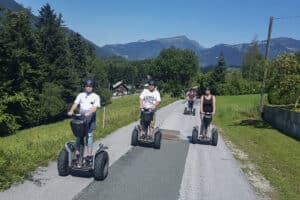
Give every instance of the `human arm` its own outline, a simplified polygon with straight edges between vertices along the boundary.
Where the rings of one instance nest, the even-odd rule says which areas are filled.
[[[70,109],[68,113],[68,116],[72,116],[75,110],[77,109],[78,105],[78,104],[74,102]]]
[[[157,101],[153,106],[152,108],[153,110],[157,109],[161,101]]]
[[[144,108],[144,101],[145,95],[145,91],[144,89],[140,95],[139,100],[139,108],[142,109]]]
[[[139,108],[142,109],[143,109],[144,105],[143,104],[143,100],[144,99],[140,98],[139,103]]]
[[[75,100],[68,113],[68,116],[72,116],[74,113],[74,112],[77,108],[80,103],[81,99],[81,94],[77,95],[77,96]]]
[[[201,96],[200,101],[200,113],[203,113],[203,99],[204,101],[203,96]]]
[[[161,97],[159,92],[157,90],[156,95],[156,99],[155,103],[152,107],[153,110],[156,110],[158,107],[161,101]]]
[[[211,97],[213,98],[213,110],[212,114],[214,115],[216,110],[216,100],[215,96]]]

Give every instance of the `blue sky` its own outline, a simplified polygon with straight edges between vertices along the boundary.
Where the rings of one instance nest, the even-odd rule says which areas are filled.
[[[255,36],[260,40],[266,40],[269,16],[281,17],[300,16],[300,0],[253,0],[249,1],[243,0],[84,0],[15,0],[19,3],[31,8],[34,14],[37,14],[41,6],[48,2],[54,9],[57,13],[62,13],[65,25],[78,32],[88,39],[101,46],[107,44],[134,42],[141,39],[149,40],[159,38],[185,35],[191,39],[198,41],[203,47],[210,47],[220,43],[233,44],[245,42],[250,42]],[[300,39],[300,17],[296,18],[291,18],[275,20],[274,24],[272,37],[291,37],[296,39]]]

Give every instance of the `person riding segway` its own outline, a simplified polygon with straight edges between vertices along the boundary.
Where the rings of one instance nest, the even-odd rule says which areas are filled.
[[[218,137],[218,133],[216,128],[215,130],[215,128],[211,130],[211,136],[208,136],[208,131],[211,124],[213,115],[215,114],[216,108],[216,99],[214,95],[212,95],[210,87],[206,87],[205,89],[205,93],[202,97],[201,95],[200,103],[200,107],[201,127],[199,132],[198,127],[194,127],[193,132],[192,138],[192,142],[195,143],[199,140],[202,141],[206,141],[210,142],[215,146],[217,145]]]
[[[71,170],[84,171],[92,171],[96,180],[101,180],[105,179],[108,173],[108,165],[109,159],[108,154],[105,150],[107,147],[100,143],[94,155],[92,151],[93,143],[93,133],[96,127],[96,111],[100,106],[100,98],[94,91],[95,85],[95,81],[92,79],[88,79],[84,81],[84,92],[80,93],[76,98],[71,108],[68,113],[68,116],[72,117],[71,124],[72,132],[76,138],[76,142],[67,142],[62,150],[59,155],[58,160],[58,169],[59,175],[64,176],[68,175]],[[86,139],[87,151],[87,155],[84,159],[84,139]],[[80,113],[75,115],[74,111],[80,106]]]
[[[194,107],[194,103],[197,97],[197,94],[194,88],[191,88],[189,92],[186,95],[187,100],[188,104],[188,108],[185,107],[184,114],[191,114],[195,115],[196,113],[196,111]]]
[[[149,82],[148,80],[148,88],[144,89],[140,96],[139,107],[141,111],[141,117],[140,124],[135,127],[132,134],[132,139],[131,143],[134,147],[135,146],[140,142],[144,143],[153,144],[154,148],[160,149],[161,137],[161,133],[158,127],[156,128],[155,129],[156,112],[161,100],[160,94],[157,88],[156,82],[154,80],[150,80]]]

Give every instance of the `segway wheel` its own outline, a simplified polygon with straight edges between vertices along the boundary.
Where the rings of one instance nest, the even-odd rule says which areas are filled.
[[[135,128],[132,133],[131,141],[131,145],[133,146],[137,146],[138,142],[138,130]]]
[[[154,143],[154,148],[156,149],[160,149],[161,145],[161,132],[159,131],[155,134]]]
[[[192,143],[195,144],[197,143],[198,137],[198,130],[195,128],[194,127],[192,134]]]
[[[68,151],[64,148],[63,148],[60,153],[57,160],[57,164],[58,172],[59,176],[68,176],[70,172],[69,162],[69,158]]]
[[[212,144],[213,146],[217,146],[218,140],[218,131],[215,129],[213,129],[212,132]]]
[[[184,114],[187,114],[188,112],[187,107],[185,107],[184,112]]]
[[[193,116],[195,116],[196,112],[195,107],[193,110]]]
[[[108,175],[109,159],[108,153],[105,151],[103,151],[101,152],[95,156],[94,165],[94,179],[96,180],[100,180],[100,181],[104,180],[107,176]]]

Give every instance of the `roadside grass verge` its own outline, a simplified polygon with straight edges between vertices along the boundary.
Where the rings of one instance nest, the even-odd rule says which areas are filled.
[[[217,97],[217,113],[213,123],[222,129],[223,136],[228,139],[248,155],[251,162],[257,165],[259,172],[262,173],[276,190],[276,195],[270,197],[277,199],[300,199],[300,142],[289,137],[272,128],[266,123],[260,119],[257,109],[259,99],[259,95],[244,95],[240,96],[223,96]]]
[[[16,134],[0,138],[0,191],[9,188],[13,183],[22,181],[27,177],[31,175],[29,174],[39,166],[46,165],[51,160],[56,159],[59,152],[62,148],[66,141],[75,139],[71,131],[69,123],[71,119],[67,119],[60,122],[28,129],[17,132]],[[94,134],[94,140],[101,138],[115,130],[132,122],[139,118],[138,101],[138,95],[132,95],[113,100],[111,105],[106,106],[106,112],[105,129],[102,128],[102,120],[103,108],[100,109],[97,114],[97,128]],[[166,95],[163,98],[161,107],[169,104],[175,101],[176,99]]]

